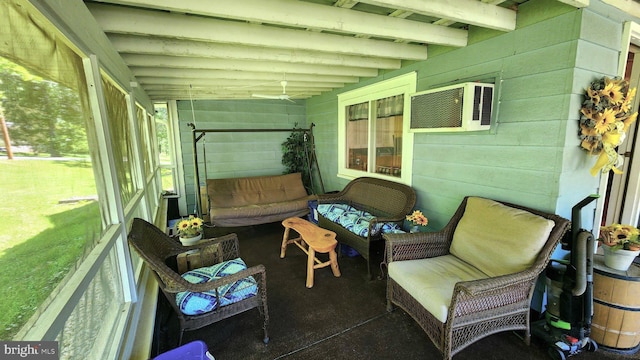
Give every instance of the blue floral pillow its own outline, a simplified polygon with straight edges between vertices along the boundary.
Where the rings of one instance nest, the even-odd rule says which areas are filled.
[[[354,209],[350,205],[337,203],[338,204],[319,204],[317,209],[320,214],[327,219],[333,222],[339,223],[339,219],[344,213]]]
[[[359,210],[346,204],[320,204],[318,207],[318,212],[326,218],[331,221],[339,224],[347,230],[363,237],[367,237],[369,234],[369,226],[371,222],[375,220],[375,216],[365,211]],[[383,233],[394,232],[402,229],[395,223],[375,223],[372,229],[372,235],[377,235],[381,230]]]
[[[205,313],[213,310],[218,306],[218,300],[220,307],[234,303],[257,294],[257,283],[253,277],[250,276],[230,284],[226,284],[217,288],[220,298],[218,299],[214,290],[200,293],[196,292],[180,292],[176,294],[176,301],[182,313],[189,315],[196,315]],[[209,282],[239,272],[248,268],[241,258],[237,258],[207,267],[199,268],[186,272],[182,276],[185,280],[195,284]]]

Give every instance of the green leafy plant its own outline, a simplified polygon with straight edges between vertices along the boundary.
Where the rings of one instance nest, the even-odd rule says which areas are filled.
[[[281,161],[285,168],[284,174],[297,173],[297,172],[301,173],[303,184],[309,193],[313,193],[313,189],[310,177],[310,167],[309,160],[311,148],[309,137],[306,131],[293,131],[289,136],[282,144],[282,159]],[[293,128],[296,129],[297,123],[296,123]]]

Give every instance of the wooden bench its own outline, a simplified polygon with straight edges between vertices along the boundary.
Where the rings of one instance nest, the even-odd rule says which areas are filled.
[[[301,249],[308,255],[306,287],[309,288],[313,287],[314,279],[314,269],[323,268],[330,265],[333,273],[336,278],[341,276],[337,261],[337,254],[335,250],[337,244],[336,235],[334,232],[321,228],[301,218],[295,217],[291,217],[282,221],[282,225],[285,227],[281,249],[280,257],[284,259],[287,246],[293,243]],[[316,253],[329,253],[329,261],[322,262],[316,257]],[[289,240],[289,233],[292,228],[299,236]]]

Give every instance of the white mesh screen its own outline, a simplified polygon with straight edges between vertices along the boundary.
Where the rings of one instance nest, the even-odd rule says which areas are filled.
[[[455,88],[427,94],[412,96],[411,101],[411,129],[432,128],[437,128],[460,127],[462,123],[463,88]]]

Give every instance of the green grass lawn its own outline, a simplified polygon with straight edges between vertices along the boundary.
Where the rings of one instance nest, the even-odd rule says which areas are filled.
[[[59,204],[60,200],[97,195],[90,162],[76,161],[27,160],[11,160],[1,159],[0,164],[0,190],[3,194],[3,200],[0,204],[0,286],[0,340],[10,340],[31,316],[57,285],[74,267],[81,256],[99,235],[100,227],[100,216],[97,201],[85,201]]]

